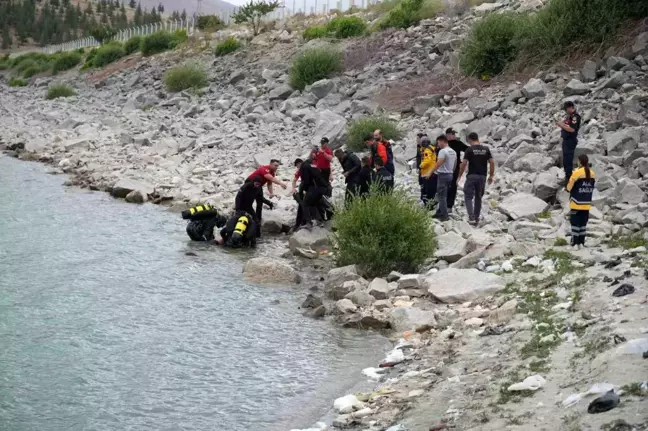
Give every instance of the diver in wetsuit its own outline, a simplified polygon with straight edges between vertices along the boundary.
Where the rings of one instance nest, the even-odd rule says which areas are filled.
[[[211,206],[206,204],[202,204],[191,208],[182,212],[182,218],[190,220],[188,224],[187,223],[186,231],[190,238],[195,241],[211,241],[215,239],[214,230],[222,227],[227,223],[227,218],[219,214],[217,210]]]
[[[224,228],[220,230],[221,240],[216,240],[219,244],[231,248],[254,247],[256,246],[256,237],[257,225],[253,216],[245,211],[237,211],[227,222]]]

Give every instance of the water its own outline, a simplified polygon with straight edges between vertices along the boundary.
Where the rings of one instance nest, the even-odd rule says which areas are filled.
[[[305,287],[262,287],[243,282],[240,276],[242,264],[249,255],[188,243],[181,218],[153,205],[136,206],[117,201],[104,194],[62,187],[63,177],[46,175],[44,166],[0,156],[0,428],[4,431],[89,430],[280,430],[309,426],[328,411],[335,397],[343,395],[361,380],[361,368],[375,365],[387,348],[383,338],[363,332],[343,330],[330,323],[303,318],[296,309],[305,294]],[[198,257],[184,255],[191,249]]]

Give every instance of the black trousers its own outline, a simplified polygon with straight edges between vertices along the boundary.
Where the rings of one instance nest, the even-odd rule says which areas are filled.
[[[453,173],[453,179],[448,189],[447,202],[448,209],[452,209],[454,205],[456,200],[457,190],[457,181],[459,172],[460,171],[456,170]]]
[[[562,144],[563,160],[563,165],[565,173],[565,181],[568,182],[572,174],[574,165],[573,161],[574,161],[575,150],[577,146],[578,142],[576,139],[564,139]]]
[[[427,206],[430,203],[435,199],[437,192],[437,174],[433,174],[428,178],[422,178],[422,187],[421,185],[422,199],[423,203]]]
[[[584,245],[587,231],[586,227],[588,222],[589,216],[589,210],[571,210],[570,216],[571,232],[571,245]]]
[[[312,222],[315,217],[319,214],[318,209],[321,205],[321,201],[322,197],[326,194],[327,188],[325,187],[310,187],[306,192],[304,196],[303,203],[303,219],[305,223]]]

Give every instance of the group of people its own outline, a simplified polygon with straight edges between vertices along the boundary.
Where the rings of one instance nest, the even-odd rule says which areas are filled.
[[[368,195],[374,189],[384,193],[390,193],[394,186],[395,163],[391,144],[379,129],[363,138],[369,154],[361,157],[348,150],[339,149],[332,151],[327,138],[322,138],[319,146],[314,146],[306,159],[297,158],[294,162],[295,171],[292,182],[292,194],[298,205],[295,229],[332,219],[333,213],[331,202],[333,176],[331,165],[334,156],[340,164],[346,187],[345,200]],[[490,149],[481,143],[476,133],[468,133],[466,144],[457,138],[457,132],[450,128],[432,142],[425,132],[417,134],[416,164],[419,178],[421,202],[428,208],[435,211],[434,218],[445,222],[453,212],[458,186],[463,175],[467,174],[463,189],[465,206],[470,224],[479,225],[483,198],[487,182],[492,185],[495,175],[495,164]],[[276,177],[280,161],[273,158],[268,165],[261,166],[249,175],[236,195],[234,214],[228,219],[217,214],[208,219],[194,207],[187,230],[193,240],[214,240],[213,229],[221,227],[219,243],[233,247],[254,245],[259,235],[264,204],[271,209],[275,206],[269,199],[274,197],[274,185],[287,189],[288,185]],[[566,178],[566,188],[570,193],[572,240],[574,247],[583,245],[595,181],[587,156],[579,156],[580,168],[573,172],[573,161],[581,119],[573,103],[567,102],[564,107],[568,118],[555,124],[562,129],[563,145],[563,161]],[[268,191],[268,198],[264,196],[264,185]]]

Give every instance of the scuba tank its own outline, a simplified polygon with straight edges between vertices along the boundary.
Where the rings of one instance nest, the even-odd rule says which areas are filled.
[[[211,218],[219,215],[217,210],[213,207],[207,204],[200,204],[196,206],[182,212],[181,214],[183,219],[196,220],[201,220]]]
[[[242,244],[244,236],[250,222],[250,218],[247,213],[245,213],[239,217],[233,231],[229,241],[232,247],[240,246]]]

